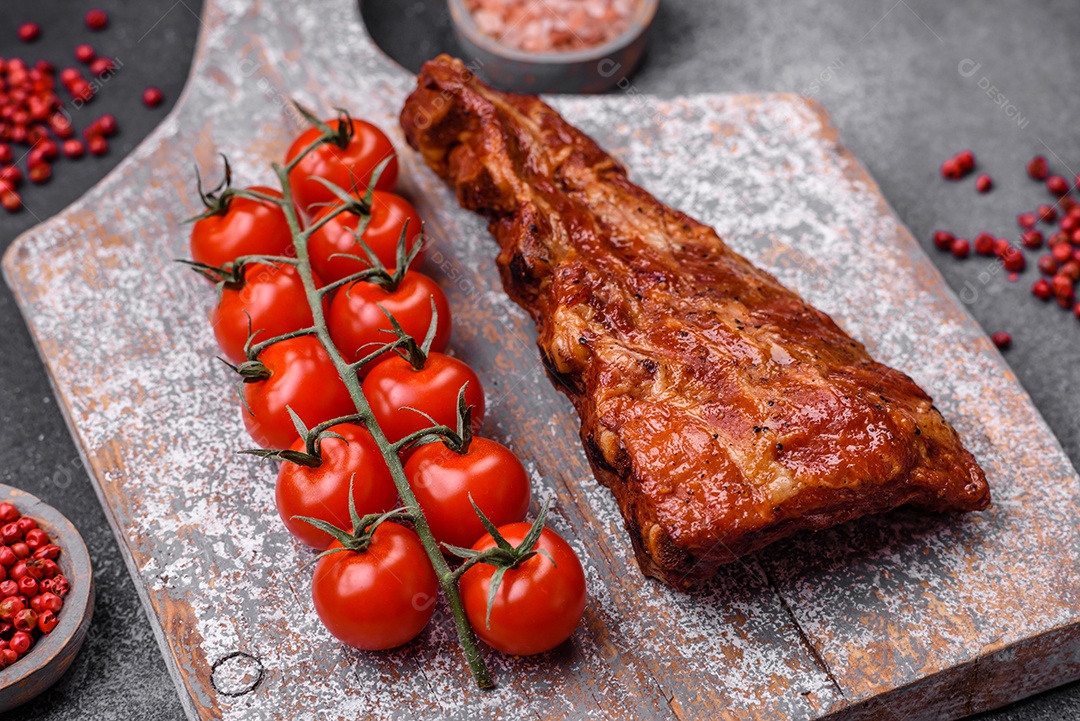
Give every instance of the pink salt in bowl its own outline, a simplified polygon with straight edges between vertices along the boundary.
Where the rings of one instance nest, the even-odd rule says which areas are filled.
[[[448,0],[456,35],[463,52],[462,60],[472,70],[499,89],[524,93],[571,93],[578,94],[599,93],[628,83],[628,77],[641,61],[647,42],[649,29],[657,11],[659,0],[638,0],[628,19],[627,27],[615,37],[595,46],[565,51],[530,52],[505,44],[481,31],[464,0]]]

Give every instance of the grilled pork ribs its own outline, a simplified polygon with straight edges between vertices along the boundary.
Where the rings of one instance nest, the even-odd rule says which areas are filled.
[[[974,511],[988,507],[991,495],[982,469],[926,395],[909,376],[879,363],[828,317],[726,246],[714,230],[665,205],[630,181],[619,163],[537,97],[497,93],[475,78],[460,61],[442,55],[424,66],[400,116],[406,138],[435,172],[455,186],[460,205],[484,215],[501,249],[497,262],[506,291],[536,322],[542,361],[580,413],[582,441],[597,479],[615,494],[643,572],[681,588],[713,575],[717,567],[801,529],[817,530],[909,503],[933,511]]]

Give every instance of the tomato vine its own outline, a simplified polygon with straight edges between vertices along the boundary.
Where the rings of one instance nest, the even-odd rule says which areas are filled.
[[[422,436],[435,435],[457,439],[458,431],[444,426],[435,426],[392,443],[379,425],[362,390],[357,370],[379,354],[402,346],[405,342],[399,338],[385,345],[374,354],[357,362],[348,362],[331,338],[324,310],[324,298],[335,289],[348,283],[378,275],[378,270],[367,269],[319,288],[313,276],[308,244],[311,235],[324,224],[343,212],[354,211],[359,203],[343,189],[324,182],[328,189],[343,201],[320,217],[318,222],[307,228],[303,228],[294,203],[288,176],[308,154],[325,144],[337,142],[336,130],[323,125],[321,135],[302,149],[285,164],[274,163],[273,168],[283,191],[280,199],[267,194],[250,192],[244,189],[231,189],[231,195],[279,205],[284,212],[293,238],[295,257],[259,256],[259,262],[291,264],[300,275],[312,316],[312,326],[291,333],[250,344],[248,348],[248,371],[257,372],[257,353],[275,343],[301,335],[313,335],[318,339],[329,356],[356,408],[354,415],[320,424],[301,436],[308,439],[304,462],[312,463],[317,453],[317,440],[323,431],[342,420],[357,421],[366,427],[384,458],[402,503],[403,513],[410,521],[435,571],[439,585],[446,597],[461,647],[475,682],[481,689],[494,687],[475,634],[468,620],[458,587],[461,570],[451,569],[408,482],[399,452]],[[469,566],[482,559],[470,559]],[[371,186],[375,186],[377,176],[373,176]],[[376,174],[387,166],[385,161]]]

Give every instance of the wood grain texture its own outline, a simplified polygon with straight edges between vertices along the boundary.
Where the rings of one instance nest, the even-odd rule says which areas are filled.
[[[61,572],[70,582],[70,589],[64,600],[64,605],[57,617],[58,623],[51,633],[38,639],[34,647],[16,663],[0,671],[0,713],[16,708],[45,692],[63,677],[84,644],[93,616],[95,594],[92,568],[88,551],[76,528],[58,511],[31,494],[0,483],[0,501],[14,504],[22,515],[32,518],[62,550],[56,560]]]
[[[558,100],[557,108],[629,165],[636,180],[670,204],[710,223],[735,248],[829,313],[882,361],[906,371],[931,393],[989,474],[995,508],[958,519],[900,511],[785,541],[725,569],[703,592],[681,594],[640,576],[612,497],[592,479],[579,444],[575,414],[543,376],[530,320],[503,295],[494,264],[495,246],[485,230],[409,152],[403,154],[404,191],[416,201],[435,240],[425,265],[446,289],[456,316],[452,346],[485,381],[489,411],[485,433],[508,444],[526,460],[538,493],[557,497],[551,524],[580,551],[591,596],[583,626],[569,643],[538,659],[488,657],[500,688],[484,694],[472,688],[443,608],[421,638],[395,653],[365,654],[345,649],[326,635],[310,607],[306,552],[284,532],[273,508],[273,469],[233,451],[249,444],[206,318],[213,296],[204,282],[170,262],[186,253],[184,218],[196,212],[191,157],[211,176],[218,151],[228,153],[240,182],[263,182],[301,125],[285,102],[290,95],[325,112],[340,104],[380,124],[404,150],[394,117],[414,79],[385,59],[363,33],[354,3],[337,0],[308,5],[208,1],[192,81],[177,110],[122,166],[69,210],[15,241],[3,266],[43,356],[192,718],[450,717],[845,718],[957,718],[1080,676],[1080,607],[1074,571],[1080,558],[1077,475],[1014,377],[894,215],[865,171],[840,144],[822,109],[797,96],[702,96],[662,102],[633,95]]]

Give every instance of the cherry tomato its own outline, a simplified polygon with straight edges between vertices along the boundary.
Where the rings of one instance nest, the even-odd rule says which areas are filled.
[[[435,609],[438,586],[437,579],[418,537],[412,530],[388,520],[377,527],[368,548],[360,552],[342,551],[325,556],[316,564],[312,584],[312,598],[319,618],[330,633],[344,643],[362,650],[382,650],[397,647],[415,638],[427,625]],[[329,549],[340,548],[342,544],[335,540]]]
[[[391,314],[408,334],[420,341],[426,336],[432,319],[431,303],[433,298],[439,320],[431,349],[441,352],[448,346],[451,329],[451,315],[449,303],[439,285],[429,277],[413,271],[407,271],[397,288],[390,292],[375,283],[357,282],[338,292],[330,306],[327,320],[331,337],[346,359],[355,361],[375,351],[379,346],[394,340],[394,336],[386,332],[392,329],[391,323],[379,306]]]
[[[243,384],[243,392],[247,407],[242,409],[244,423],[251,437],[261,446],[267,448],[289,448],[297,438],[297,432],[287,410],[290,406],[309,428],[321,422],[355,412],[355,407],[329,356],[315,336],[302,336],[273,344],[261,352],[258,359],[265,365],[271,375],[266,379]]]
[[[480,563],[467,570],[460,580],[460,590],[467,617],[480,638],[499,651],[515,655],[530,655],[545,652],[557,646],[570,637],[583,615],[586,599],[586,588],[584,571],[576,554],[566,541],[553,531],[544,528],[535,548],[546,550],[555,563],[540,552],[505,573],[492,603],[489,625],[486,621],[490,583],[496,567]],[[530,530],[530,523],[521,522],[499,527],[500,534],[515,547],[522,542]],[[491,535],[486,535],[471,547],[480,551],[496,546]]]
[[[470,501],[470,497],[496,526],[522,521],[527,513],[531,495],[528,475],[523,465],[513,452],[498,442],[478,437],[473,438],[466,453],[460,454],[441,443],[430,443],[416,448],[405,465],[405,474],[437,541],[468,548],[485,534],[485,530]]]
[[[244,349],[250,329],[258,332],[255,342],[311,326],[313,321],[304,288],[298,271],[291,265],[276,266],[267,264],[252,263],[244,266],[244,284],[238,288],[223,287],[217,306],[211,312],[211,322],[219,346],[228,360],[237,364],[246,360]],[[313,279],[318,287],[321,281],[316,274]],[[324,309],[329,307],[328,301],[324,298]]]
[[[244,255],[262,255],[295,256],[292,236],[284,211],[280,206],[264,201],[258,201],[242,197],[231,197],[226,212],[198,220],[193,224],[190,241],[190,249],[193,260],[213,266],[219,267]],[[268,187],[256,186],[249,189],[281,199],[281,192]]]
[[[370,267],[363,250],[357,242],[354,234],[359,225],[359,215],[345,211],[312,233],[308,244],[312,267],[329,283]],[[408,201],[392,193],[377,191],[373,195],[370,221],[362,236],[363,240],[387,268],[395,268],[398,242],[407,220],[408,224],[407,248],[412,249],[415,244],[421,241],[421,222],[418,214]],[[319,210],[311,223],[315,223],[334,210],[330,205]],[[422,250],[409,266],[416,269],[423,260]],[[330,257],[338,254],[345,254],[351,257]]]
[[[478,430],[482,423],[484,412],[483,389],[475,372],[461,360],[432,351],[422,369],[415,371],[410,363],[396,354],[375,364],[362,383],[362,390],[378,423],[390,441],[397,441],[411,433],[429,427],[429,421],[421,415],[402,408],[410,407],[427,413],[439,423],[452,428],[456,427],[457,396],[462,386],[467,382],[466,402],[473,406],[472,425],[474,430]]]
[[[333,540],[329,534],[294,516],[305,516],[321,519],[348,531],[351,527],[348,498],[351,482],[356,509],[360,515],[386,512],[396,507],[398,494],[384,459],[369,432],[363,427],[352,424],[340,424],[329,429],[345,438],[324,437],[320,443],[321,466],[314,468],[286,461],[281,463],[276,486],[276,507],[287,529],[300,541],[319,550],[325,550]],[[298,437],[291,450],[305,451],[305,442]]]
[[[313,178],[322,178],[348,191],[356,185],[359,191],[366,189],[377,166],[387,158],[392,158],[375,184],[378,190],[392,190],[397,183],[398,163],[393,145],[381,130],[366,121],[352,119],[353,135],[348,145],[342,148],[333,143],[322,144],[305,156],[290,173],[289,181],[292,194],[299,208],[309,215],[314,211],[313,204],[335,202],[336,197],[329,189]],[[286,162],[291,162],[301,151],[319,138],[322,132],[313,126],[300,135],[293,143],[286,156]],[[336,131],[342,121],[336,118],[325,122]]]

